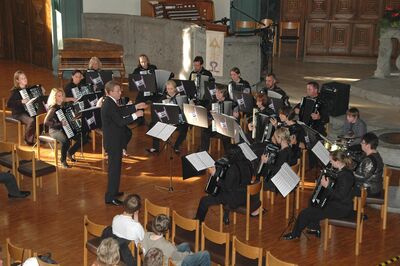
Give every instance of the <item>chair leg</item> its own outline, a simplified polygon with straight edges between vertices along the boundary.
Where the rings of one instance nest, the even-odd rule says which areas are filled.
[[[88,251],[86,247],[87,246],[84,246],[84,266],[87,266],[88,265],[87,261],[88,253],[87,255]],[[139,260],[141,259],[139,258],[138,258]]]
[[[223,205],[221,204],[219,205],[220,209],[220,220],[219,222],[220,232],[223,232]]]
[[[387,204],[386,202],[383,206],[382,204],[383,216],[383,220],[382,229],[385,230],[387,225]]]
[[[290,193],[289,193],[286,198],[286,207],[285,218],[288,219],[289,219],[289,213],[290,197]]]
[[[298,59],[299,53],[299,40],[297,40],[296,45],[297,43],[296,48],[296,59]]]
[[[328,240],[328,230],[329,232],[328,227],[329,227],[328,223],[328,219],[325,219],[324,224],[324,248],[325,252],[327,250]]]
[[[329,233],[328,238],[331,239],[332,233],[332,227],[330,224],[328,227],[328,235]]]
[[[300,204],[299,198],[300,190],[299,186],[297,186],[296,191],[296,210],[299,210],[299,202]]]
[[[246,212],[246,241],[250,240],[249,239],[249,234],[250,214],[248,209]]]
[[[237,216],[236,212],[233,212],[233,222],[235,226],[236,224]]]
[[[59,195],[59,179],[58,172],[58,168],[56,165],[56,195]]]
[[[33,186],[32,184],[33,196],[33,201],[36,202],[36,181],[37,183],[36,177],[34,174],[32,178]]]
[[[360,234],[360,228],[356,228],[356,240],[355,251],[355,255],[358,256],[359,254],[359,250]]]
[[[275,193],[273,192],[271,192],[271,205],[274,205],[274,201]]]
[[[92,145],[92,151],[95,152],[96,148],[96,134],[94,130],[91,131]]]

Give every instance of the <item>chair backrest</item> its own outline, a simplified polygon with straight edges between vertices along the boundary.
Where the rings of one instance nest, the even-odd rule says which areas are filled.
[[[11,265],[12,262],[16,262],[21,263],[27,259],[28,258],[32,256],[32,250],[30,249],[25,249],[17,246],[11,243],[10,238],[7,238],[6,241],[6,248],[7,266],[10,265]]]
[[[95,237],[99,237],[101,236],[103,231],[106,227],[105,225],[97,224],[88,219],[88,215],[84,215],[84,242],[86,243],[88,239],[88,236],[89,234]]]
[[[256,27],[256,22],[252,21],[245,21],[240,20],[236,21],[236,31],[238,31],[242,29],[246,29],[248,30],[255,29]]]
[[[36,169],[35,152],[33,151],[29,151],[23,150],[19,147],[17,147],[16,150],[16,155],[17,161],[16,159],[16,164],[17,170],[20,164],[20,161],[24,160],[25,161],[32,161],[32,169],[32,173],[34,173],[37,171],[33,171],[33,169]]]
[[[15,145],[13,143],[5,142],[0,142],[0,153],[7,152],[9,152],[14,153],[15,149]]]
[[[253,184],[247,185],[247,192],[248,196],[250,196],[258,194],[262,189],[262,182],[258,182]]]
[[[225,245],[225,265],[229,265],[229,248],[230,242],[229,237],[229,233],[227,233],[216,231],[210,228],[203,222],[202,225],[201,249],[201,250],[205,250],[205,241],[206,239],[211,242],[220,245]]]
[[[288,22],[281,22],[280,25],[280,29],[283,30],[298,30],[300,27],[300,22],[296,21],[295,22],[291,21],[286,21]]]
[[[262,18],[261,23],[257,23],[257,28],[265,28],[270,26],[274,24],[272,19],[263,19]]]
[[[296,164],[292,166],[291,167],[292,171],[293,170],[299,177],[301,173],[300,172],[300,167],[301,161],[302,160],[298,159]]]
[[[249,259],[257,259],[258,261],[258,265],[260,266],[262,265],[263,249],[259,247],[256,247],[248,245],[238,240],[236,236],[233,236],[232,245],[232,265],[236,265],[236,252],[245,257]]]
[[[170,209],[167,207],[161,206],[154,204],[147,199],[145,199],[144,210],[144,224],[145,230],[147,230],[147,226],[149,222],[149,216],[150,214],[153,218],[154,217],[160,214],[164,214],[168,216],[169,218],[170,214]],[[169,233],[168,231],[165,237],[167,238],[165,239],[169,239]]]
[[[285,262],[275,257],[268,251],[267,250],[266,257],[266,266],[297,266],[297,264],[293,264],[291,263]]]
[[[195,251],[196,253],[199,249],[199,220],[186,218],[180,215],[174,210],[172,214],[172,242],[175,242],[176,229],[176,225],[177,226],[187,231],[194,231],[195,235]]]
[[[53,264],[47,263],[38,258],[38,254],[35,252],[33,255],[33,257],[37,258],[38,265],[41,266],[60,266],[60,264]]]

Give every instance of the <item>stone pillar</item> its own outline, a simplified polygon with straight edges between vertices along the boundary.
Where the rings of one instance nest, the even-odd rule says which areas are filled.
[[[400,28],[389,28],[387,29],[381,29],[379,43],[379,52],[377,62],[377,67],[374,74],[374,77],[379,78],[384,78],[390,75],[390,68],[392,48],[392,44],[391,39],[394,38],[398,39],[400,42]],[[396,61],[396,66],[400,71],[400,54]]]

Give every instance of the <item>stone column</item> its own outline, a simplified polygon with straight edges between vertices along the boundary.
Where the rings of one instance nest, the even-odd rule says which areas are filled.
[[[377,67],[374,74],[374,77],[379,78],[384,78],[390,75],[390,68],[392,48],[392,44],[391,39],[394,38],[398,39],[400,42],[400,28],[389,28],[387,29],[381,29],[379,43],[379,52],[377,62]],[[400,70],[400,54],[396,61],[396,67]]]

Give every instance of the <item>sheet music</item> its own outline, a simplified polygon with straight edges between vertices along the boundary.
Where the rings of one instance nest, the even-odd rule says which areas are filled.
[[[250,161],[252,161],[258,158],[256,154],[252,151],[248,144],[244,142],[245,143],[242,143],[238,145],[241,149],[246,158]]]
[[[212,158],[206,151],[201,151],[203,152],[194,153],[186,156],[186,157],[191,164],[195,167],[197,171],[201,171],[215,165],[215,161]]]
[[[312,149],[312,150],[314,153],[321,161],[325,166],[328,165],[328,164],[330,160],[330,154],[329,152],[319,140],[314,146]]]
[[[281,99],[282,97],[282,95],[274,91],[270,90],[268,90],[268,97],[274,98],[277,99]]]
[[[275,185],[281,194],[285,197],[295,188],[298,183],[299,183],[300,179],[298,176],[291,168],[287,163],[284,163],[281,168],[275,176],[271,178],[271,180]]]
[[[160,122],[157,122],[156,125],[151,128],[146,134],[153,137],[161,139],[164,141],[167,141],[172,134],[176,129],[176,127],[171,125]]]

